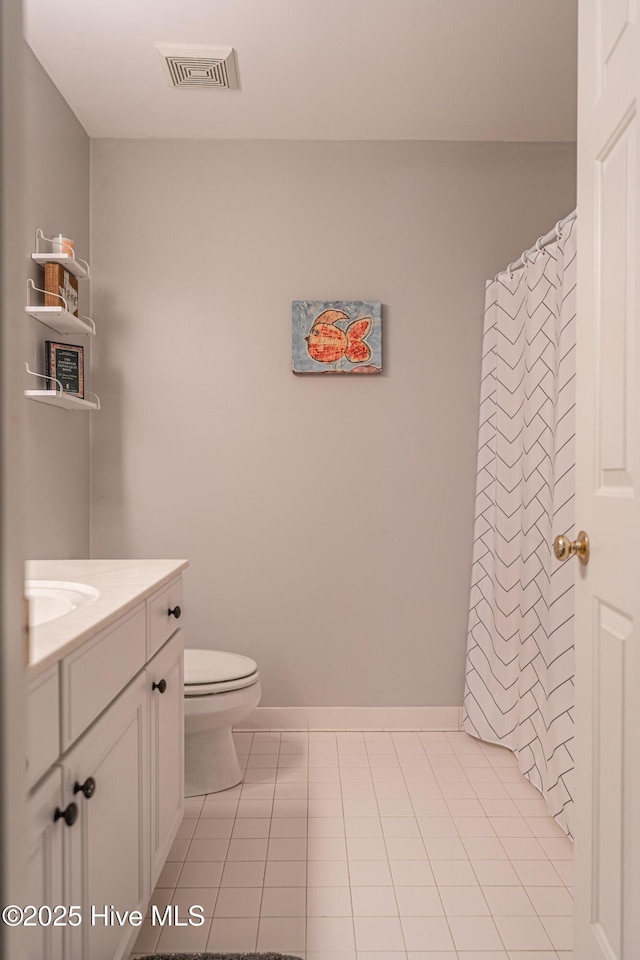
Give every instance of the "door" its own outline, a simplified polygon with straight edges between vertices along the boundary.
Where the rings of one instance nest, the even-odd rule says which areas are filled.
[[[577,784],[576,823],[575,956],[581,960],[634,960],[640,956],[640,751],[637,738],[640,720],[640,517],[640,309],[638,285],[640,225],[640,178],[637,112],[640,106],[640,43],[636,0],[579,0],[578,207],[579,211],[576,496],[576,520],[591,538],[591,557],[587,566],[576,565],[576,762]]]
[[[64,761],[64,801],[74,800],[78,806],[78,823],[69,833],[70,846],[68,903],[82,905],[83,925],[71,932],[70,960],[121,960],[128,955],[139,929],[126,922],[122,923],[112,910],[117,910],[122,918],[127,911],[144,911],[149,892],[148,861],[148,697],[144,672],[134,680],[72,749]],[[91,923],[91,907],[98,911]]]
[[[150,693],[150,708],[151,836],[151,888],[154,888],[182,819],[184,807],[184,692],[183,669],[183,631],[179,629],[146,668],[147,683]]]

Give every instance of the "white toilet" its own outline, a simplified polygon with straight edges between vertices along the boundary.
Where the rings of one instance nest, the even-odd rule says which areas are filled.
[[[232,725],[245,719],[258,704],[261,697],[261,686],[256,662],[248,657],[228,652],[193,649],[185,649],[184,654],[185,763],[185,797],[196,796],[225,790],[241,782],[242,776],[232,736]]]

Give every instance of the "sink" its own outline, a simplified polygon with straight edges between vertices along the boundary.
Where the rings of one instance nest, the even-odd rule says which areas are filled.
[[[43,580],[26,580],[25,585],[25,595],[29,603],[29,626],[36,626],[61,617],[93,601],[99,597],[99,591],[95,588],[86,584],[67,581]]]

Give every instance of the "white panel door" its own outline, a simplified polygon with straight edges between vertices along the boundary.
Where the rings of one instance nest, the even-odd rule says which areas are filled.
[[[592,543],[589,565],[576,567],[576,756],[577,788],[575,846],[575,957],[581,960],[636,960],[640,955],[640,753],[637,737],[640,726],[640,662],[638,654],[640,615],[640,408],[640,313],[638,293],[640,218],[640,172],[638,148],[638,109],[640,105],[640,33],[637,23],[637,0],[579,0],[578,210],[580,221],[580,249],[578,258],[577,453],[576,525],[586,529]]]

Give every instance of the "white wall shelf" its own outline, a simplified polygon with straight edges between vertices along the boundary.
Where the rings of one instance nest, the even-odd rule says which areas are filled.
[[[27,304],[25,308],[25,312],[57,332],[64,334],[78,334],[90,336],[94,336],[96,332],[94,321],[87,317],[78,317],[69,311],[67,303],[64,298],[60,295],[60,306],[48,306],[36,305],[29,303],[33,291],[44,295],[45,291],[37,287],[30,278],[27,282]]]
[[[95,402],[82,399],[66,393],[60,393],[55,390],[26,390],[25,395],[27,398],[64,409],[77,411],[82,410],[99,410],[100,406],[99,401]]]
[[[36,262],[42,265],[46,263],[57,263],[63,265],[66,270],[77,278],[84,279],[89,277],[89,269],[80,261],[72,259],[68,254],[40,253],[32,253],[32,259]]]
[[[83,318],[76,317],[61,307],[42,307],[26,306],[25,312],[59,333],[66,334],[78,334],[91,336],[95,335],[95,327],[90,326]]]
[[[25,367],[29,375],[36,377],[54,385],[45,388],[24,390],[24,395],[29,399],[72,411],[89,411],[101,409],[100,399],[96,394],[90,393],[94,400],[88,400],[63,392],[61,383],[53,378],[33,371],[25,361]]]
[[[45,236],[42,230],[39,227],[36,231],[36,252],[32,253],[32,259],[36,262],[42,265],[46,263],[56,263],[60,264],[70,273],[76,277],[82,279],[88,279],[90,275],[89,263],[79,258],[76,259],[68,254],[57,252],[55,250],[55,240]],[[48,249],[44,251],[41,248],[43,244],[48,245]]]

